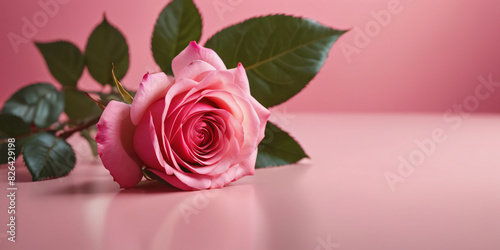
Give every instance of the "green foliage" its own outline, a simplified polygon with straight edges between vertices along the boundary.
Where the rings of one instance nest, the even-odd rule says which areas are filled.
[[[76,90],[69,89],[64,91],[65,99],[65,106],[64,110],[65,112],[73,123],[77,123],[80,122],[97,117],[101,114],[101,110],[99,108],[89,97],[84,94],[86,93]]]
[[[108,22],[105,16],[103,20],[93,31],[88,40],[85,51],[85,58],[87,67],[92,77],[98,82],[104,85],[113,83],[112,70],[114,64],[114,68],[117,78],[120,79],[124,77],[129,67],[129,57],[128,46],[124,37],[120,32],[120,31],[110,24]]]
[[[156,62],[165,73],[172,75],[171,63],[173,58],[187,46],[192,41],[196,41],[198,42],[201,36],[202,24],[201,17],[196,7],[191,0],[174,0],[163,9],[158,18],[154,29],[151,43],[153,55]]]
[[[16,156],[23,154],[24,160],[32,176],[34,181],[65,176],[72,170],[75,164],[75,153],[65,139],[76,131],[88,141],[94,155],[97,155],[97,145],[90,132],[101,112],[95,102],[102,108],[111,100],[124,101],[129,104],[133,101],[134,92],[129,93],[119,82],[127,72],[129,65],[129,49],[125,38],[118,29],[109,23],[105,16],[102,22],[94,29],[89,37],[83,54],[73,43],[65,41],[59,41],[44,43],[35,43],[45,60],[49,70],[56,80],[63,85],[64,92],[59,92],[52,84],[42,83],[33,84],[19,90],[5,103],[0,116],[0,149],[3,153],[0,162],[5,164],[8,147],[5,138],[16,137],[15,148]],[[270,107],[286,101],[302,90],[319,71],[323,65],[334,42],[345,32],[326,27],[312,20],[283,15],[271,15],[251,19],[229,27],[217,33],[208,40],[205,46],[217,52],[228,68],[236,67],[240,61],[245,68],[249,79],[252,94],[264,107]],[[197,8],[192,0],[174,0],[161,11],[156,22],[151,40],[153,57],[162,70],[168,74],[173,74],[171,66],[172,60],[193,41],[199,41],[202,33],[202,20]],[[265,137],[259,145],[256,168],[261,168],[291,164],[308,157],[299,144],[287,133],[268,121],[265,131]],[[86,65],[92,78],[103,85],[115,83],[116,87],[111,93],[97,93],[102,100],[94,100],[76,87]],[[67,122],[55,125],[63,109],[69,118]],[[144,175],[154,179],[161,179],[147,169],[143,169]],[[69,126],[69,131],[63,130]]]
[[[76,161],[74,152],[70,145],[63,139],[55,137],[54,135],[46,133],[40,133],[35,135],[24,145],[23,152],[23,157],[27,167],[31,174],[34,181],[60,177],[67,175],[74,167]]]
[[[133,98],[125,89],[121,84],[118,79],[117,79],[115,75],[114,70],[112,70],[112,74],[113,80],[116,86],[124,101],[128,104],[132,104],[133,100]]]
[[[240,61],[246,69],[250,84],[251,93],[263,106],[270,107],[281,103],[289,99],[302,90],[319,71],[327,58],[331,46],[344,31],[335,30],[324,26],[312,20],[283,15],[273,15],[253,18],[220,31],[207,41],[206,46],[213,49],[222,59],[229,68],[236,67]]]
[[[24,135],[28,135],[30,132],[30,127],[26,122],[25,124],[24,120],[16,116],[8,114],[1,114],[0,117],[0,139],[4,139],[7,138],[20,136]]]
[[[53,85],[45,83],[36,83],[23,88],[18,91],[8,99],[3,108],[1,114],[8,114],[17,116],[21,118],[28,124],[34,123],[35,126],[39,128],[44,128],[49,126],[57,121],[64,108],[64,97],[62,93],[56,90]]]
[[[66,86],[76,86],[76,85],[82,74],[85,66],[85,60],[80,50],[72,43],[65,41],[55,41],[57,42],[45,43],[35,43],[42,54],[51,73],[57,81]]]
[[[304,158],[309,158],[298,143],[287,133],[275,125],[270,122],[268,122],[265,129],[265,137],[258,146],[258,155],[256,163],[256,168],[263,168],[273,166],[280,166],[295,163]]]

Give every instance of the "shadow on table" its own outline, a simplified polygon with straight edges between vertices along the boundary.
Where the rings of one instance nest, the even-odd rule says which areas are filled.
[[[33,182],[32,179],[32,177],[29,171],[25,165],[23,164],[17,164],[16,167],[16,182],[23,183],[29,182]]]
[[[254,185],[231,185],[222,189],[185,192],[187,191],[172,192],[170,187],[159,188],[155,183],[144,183],[141,189],[123,190],[111,200],[106,212],[102,239],[102,249],[249,249],[259,249],[258,244],[262,242],[260,238],[266,235],[265,231],[267,227],[260,206],[256,201]],[[138,193],[152,193],[147,195],[135,195]],[[243,245],[247,247],[237,247]]]
[[[120,189],[117,183],[110,181],[109,178],[106,178],[101,180],[96,179],[77,183],[68,183],[65,185],[57,185],[57,187],[50,191],[50,194],[63,195],[75,195],[82,194],[86,195],[105,194],[114,194],[121,195],[125,194],[132,195],[130,194],[166,193],[183,192],[178,189],[172,186],[166,185],[162,183],[155,181],[141,181],[136,187],[127,189]]]
[[[149,181],[145,180],[147,181],[141,181],[138,185],[133,188],[126,189],[122,189],[119,194],[121,195],[126,194],[137,194],[158,193],[167,193],[186,192],[167,184],[157,181]]]
[[[313,227],[310,220],[313,212],[307,201],[307,192],[300,192],[302,179],[307,169],[298,169],[304,166],[295,166],[297,169],[276,168],[262,173],[259,179],[249,183],[238,182],[221,189],[196,191],[173,191],[174,187],[162,186],[155,182],[143,183],[141,188],[123,190],[111,200],[104,216],[105,220],[100,240],[102,249],[251,249],[298,249],[292,246],[315,246],[317,233],[313,232],[304,239],[303,235]],[[282,183],[276,186],[276,178],[284,178]],[[289,244],[283,244],[284,239],[288,239]],[[286,245],[290,248],[274,248]]]

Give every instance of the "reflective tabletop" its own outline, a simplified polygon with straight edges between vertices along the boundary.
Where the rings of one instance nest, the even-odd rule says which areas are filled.
[[[310,158],[293,165],[256,170],[255,175],[246,177],[222,189],[186,192],[152,181],[143,180],[135,189],[120,189],[98,159],[93,157],[85,141],[77,137],[69,138],[77,154],[77,164],[68,177],[31,183],[30,174],[21,163],[17,163],[16,230],[15,243],[8,241],[9,205],[6,164],[0,167],[0,183],[4,193],[0,201],[0,249],[223,249],[419,249],[500,249],[500,115],[476,114],[450,119],[440,114],[300,114],[275,111],[272,119],[301,143]]]

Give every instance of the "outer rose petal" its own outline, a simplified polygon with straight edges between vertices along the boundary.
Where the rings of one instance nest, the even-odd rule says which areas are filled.
[[[234,75],[234,81],[245,93],[250,94],[250,91],[248,78],[245,70],[242,64],[240,63],[237,64],[239,65],[235,68],[231,69],[228,70]]]
[[[135,153],[133,145],[133,137],[135,128],[130,119],[130,105],[121,102],[111,101],[104,111],[97,125],[97,132],[96,139],[98,146],[98,152],[104,165],[109,171],[116,182],[118,182],[121,188],[129,188],[135,186],[142,178],[142,173],[141,168],[143,164]]]
[[[209,176],[191,173],[180,172],[178,171],[174,171],[174,175],[176,176],[178,180],[194,189],[199,190],[208,189],[211,185],[211,177]]]
[[[261,105],[255,98],[251,96],[250,91],[248,79],[246,72],[242,64],[239,63],[237,68],[232,69],[228,70],[234,75],[235,79],[235,83],[247,94],[252,106],[256,112],[259,118],[260,122],[260,133],[258,139],[259,143],[263,138],[266,124],[270,115],[270,111]]]
[[[198,60],[204,61],[211,65],[217,70],[225,70],[227,69],[224,64],[220,57],[212,50],[198,45],[195,41],[191,41],[189,45],[174,58],[172,62],[172,67],[173,73],[175,77],[179,77],[179,75],[184,68],[188,66],[192,62]]]
[[[158,73],[152,74],[145,74],[135,96],[132,104],[130,116],[133,124],[136,125],[139,123],[142,117],[149,106],[156,101],[163,98],[166,94],[169,87],[175,80],[162,72]]]
[[[231,167],[227,170],[227,171],[213,178],[212,179],[209,189],[221,188],[223,187],[234,180],[237,171],[238,165],[236,165]]]
[[[269,110],[264,107],[256,100],[252,97],[250,96],[249,98],[252,105],[259,118],[260,122],[260,127],[259,134],[257,142],[257,145],[264,138],[265,134],[265,128],[270,115],[271,114]]]
[[[157,137],[156,130],[151,111],[148,111],[143,117],[140,122],[136,129],[134,137],[134,149],[138,156],[144,163],[148,167],[163,171],[169,174],[174,173],[170,166],[167,165],[162,154],[160,147],[159,141]]]
[[[212,71],[216,70],[215,67],[208,63],[204,61],[199,60],[195,60],[190,63],[179,72],[176,76],[178,79],[182,79],[186,78],[194,80],[198,80],[197,77],[201,75],[203,73],[208,71]]]
[[[231,167],[229,170],[213,178],[211,184],[210,189],[220,188],[245,176],[250,175],[254,175],[255,169],[255,164],[258,151],[257,148],[247,159],[240,163]]]
[[[258,152],[258,149],[255,149],[251,156],[247,158],[247,159],[240,163],[238,167],[233,181],[235,181],[247,175],[254,175],[255,171],[255,165]]]

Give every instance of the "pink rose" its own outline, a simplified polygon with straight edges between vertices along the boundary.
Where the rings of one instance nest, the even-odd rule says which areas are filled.
[[[97,126],[98,130],[96,138],[98,145],[98,151],[104,165],[122,188],[134,187],[142,178],[141,166],[146,166],[152,172],[175,187],[185,190],[194,190],[219,188],[246,175],[254,175],[257,147],[264,136],[264,129],[270,113],[251,96],[245,70],[240,63],[237,68],[228,70],[218,55],[213,51],[191,42],[172,62],[172,67],[175,78],[159,73],[145,75],[131,105],[120,102],[111,101],[104,111]]]

